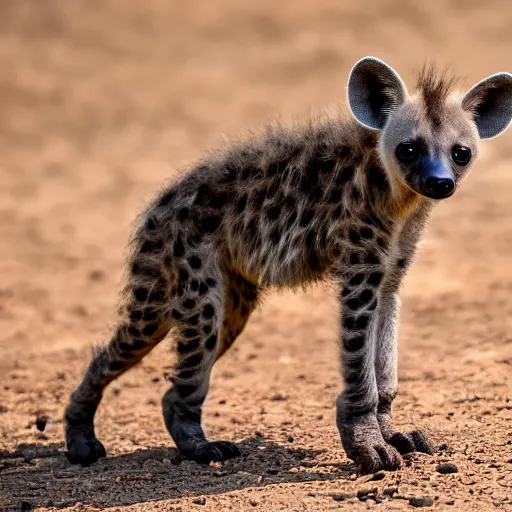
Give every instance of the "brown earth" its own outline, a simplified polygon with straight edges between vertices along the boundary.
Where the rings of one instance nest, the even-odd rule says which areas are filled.
[[[205,467],[179,460],[161,419],[160,398],[166,389],[165,372],[172,362],[169,345],[163,343],[137,368],[109,387],[97,418],[97,431],[110,456],[87,469],[69,465],[63,452],[62,419],[64,403],[88,361],[92,344],[107,337],[114,322],[124,254],[132,220],[159,187],[224,137],[257,127],[278,115],[284,118],[344,102],[344,84],[351,65],[363,55],[374,54],[395,65],[409,83],[424,60],[434,58],[468,78],[468,85],[498,70],[510,70],[512,6],[509,1],[431,0],[425,2],[322,0],[199,1],[137,0],[19,0],[0,3],[0,357],[0,510],[53,508],[129,510],[388,510],[412,508],[409,498],[433,498],[432,510],[512,510],[512,215],[512,133],[484,144],[481,160],[457,194],[437,208],[421,252],[403,288],[399,393],[394,412],[399,428],[427,427],[440,450],[435,456],[411,455],[402,471],[382,474],[382,479],[357,478],[341,447],[334,419],[334,400],[339,388],[334,291],[323,286],[305,293],[273,295],[253,317],[244,335],[215,369],[204,422],[212,438],[238,441],[244,456],[221,467]],[[435,470],[439,462],[455,462],[459,472],[443,476]]]

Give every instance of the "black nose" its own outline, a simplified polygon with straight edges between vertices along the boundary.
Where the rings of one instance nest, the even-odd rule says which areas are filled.
[[[430,197],[437,199],[446,198],[452,195],[455,189],[455,181],[450,178],[441,178],[430,176],[426,177],[423,184],[425,193]]]

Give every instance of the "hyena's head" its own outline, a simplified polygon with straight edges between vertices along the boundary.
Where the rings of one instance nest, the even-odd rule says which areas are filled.
[[[431,69],[424,69],[420,74],[416,91],[409,93],[399,75],[389,65],[373,57],[366,57],[357,62],[351,71],[348,83],[348,99],[351,110],[357,121],[370,129],[380,131],[379,144],[379,153],[391,183],[407,187],[416,193],[434,199],[441,199],[451,196],[477,157],[479,140],[496,137],[507,129],[512,119],[512,73],[497,73],[486,78],[464,93],[455,89],[453,80]]]

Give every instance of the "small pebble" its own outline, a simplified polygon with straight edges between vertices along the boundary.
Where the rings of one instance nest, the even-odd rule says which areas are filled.
[[[193,500],[192,503],[199,505],[205,505],[206,503],[206,498],[202,497],[203,498],[198,498]]]
[[[47,416],[38,416],[36,420],[36,426],[38,430],[42,432],[44,431],[48,420]]]
[[[379,481],[384,479],[386,475],[387,474],[383,471],[378,471],[380,472],[375,473],[370,480],[371,481]]]
[[[383,490],[383,494],[391,497],[398,492],[398,488],[396,487],[388,487]]]
[[[414,507],[428,507],[433,506],[434,501],[432,498],[428,497],[412,497],[410,498],[409,499],[409,504]]]
[[[446,474],[456,473],[458,472],[458,468],[455,464],[451,463],[440,463],[436,468],[437,473]]]
[[[344,501],[348,499],[354,498],[356,496],[353,494],[348,493],[345,493],[341,494],[334,494],[332,497],[334,501]]]

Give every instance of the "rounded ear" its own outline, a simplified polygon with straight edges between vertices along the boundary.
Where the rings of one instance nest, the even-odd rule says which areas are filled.
[[[368,56],[358,61],[351,70],[348,82],[348,102],[355,119],[368,128],[376,130],[383,129],[388,117],[405,101],[407,90],[402,80],[393,68],[377,58]]]
[[[489,139],[497,136],[504,132],[510,124],[512,119],[512,74],[504,72],[492,75],[479,82],[467,92],[462,101],[462,107],[466,110],[472,113],[481,139]]]

